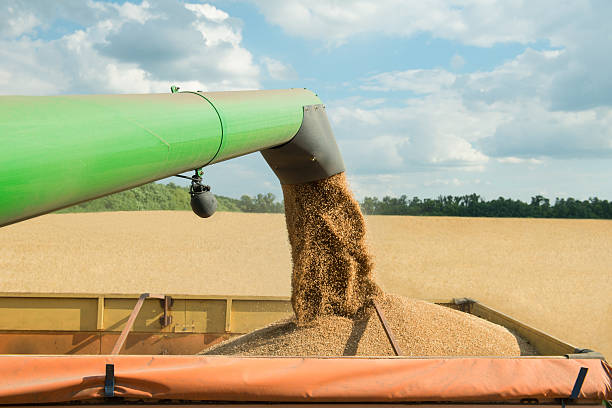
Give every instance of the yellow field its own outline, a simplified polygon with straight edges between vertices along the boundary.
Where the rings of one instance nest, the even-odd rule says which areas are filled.
[[[612,221],[371,216],[367,218],[369,240],[376,264],[377,281],[389,292],[424,299],[471,297],[575,345],[600,351],[612,359]],[[119,293],[157,292],[181,294],[290,295],[290,253],[283,215],[219,213],[204,221],[189,212],[123,212],[113,213],[49,215],[0,229],[0,291]]]

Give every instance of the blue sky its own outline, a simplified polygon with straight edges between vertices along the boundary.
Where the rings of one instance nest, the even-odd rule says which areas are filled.
[[[0,9],[0,94],[52,95],[57,94],[166,92],[173,83],[184,89],[223,90],[304,87],[316,91],[325,103],[347,167],[347,175],[358,198],[368,195],[402,195],[426,197],[476,193],[488,199],[503,196],[528,200],[533,195],[612,198],[612,75],[612,31],[606,27],[612,18],[612,3],[608,0],[579,1],[425,0],[415,3],[396,0],[332,1],[267,0],[192,2],[148,0],[131,2],[22,0],[1,2]],[[280,185],[258,153],[212,166],[205,173],[215,193],[232,196],[270,192],[280,196]]]

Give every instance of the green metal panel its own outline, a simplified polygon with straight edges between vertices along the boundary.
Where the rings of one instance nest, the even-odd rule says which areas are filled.
[[[303,105],[321,102],[311,91],[299,90],[211,93],[185,93],[142,95],[103,95],[42,97],[0,96],[0,226],[5,225],[81,202],[157,180],[205,165],[285,143],[293,137],[301,125]]]

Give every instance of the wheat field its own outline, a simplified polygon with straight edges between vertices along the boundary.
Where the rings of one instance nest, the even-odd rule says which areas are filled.
[[[371,216],[366,218],[369,244],[374,257],[376,279],[387,292],[423,299],[447,299],[455,297],[471,297],[574,345],[599,351],[612,358],[612,220],[568,220]],[[218,213],[205,221],[188,212],[159,211],[79,214],[51,214],[0,229],[0,292],[130,293],[159,292],[170,294],[216,294],[289,296],[291,263],[286,229],[283,214]]]

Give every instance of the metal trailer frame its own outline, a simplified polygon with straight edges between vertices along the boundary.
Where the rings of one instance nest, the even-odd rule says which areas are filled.
[[[169,294],[146,296],[142,294],[22,293],[0,293],[0,354],[111,354],[135,307],[140,303],[139,313],[130,321],[133,325],[124,337],[125,347],[121,354],[146,355],[164,354],[181,355],[194,354],[228,338],[246,333],[291,315],[292,311],[289,298],[277,296],[217,296]],[[562,358],[569,356],[604,358],[601,354],[579,348],[541,331],[477,301],[465,298],[449,299],[431,299],[432,302],[469,313],[510,329],[531,343],[541,355]]]

